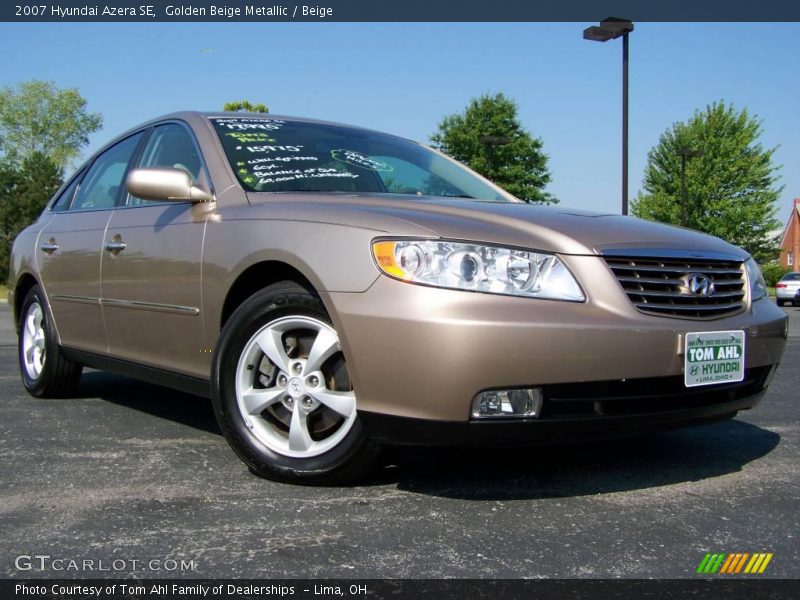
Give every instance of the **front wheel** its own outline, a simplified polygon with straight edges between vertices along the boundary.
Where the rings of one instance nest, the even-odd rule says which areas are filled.
[[[254,295],[237,309],[226,324],[215,352],[212,380],[215,414],[226,439],[239,456],[255,473],[268,478],[299,483],[340,483],[354,479],[368,470],[377,458],[378,446],[367,438],[357,415],[356,398],[339,338],[319,298],[293,282],[283,282],[268,287]]]

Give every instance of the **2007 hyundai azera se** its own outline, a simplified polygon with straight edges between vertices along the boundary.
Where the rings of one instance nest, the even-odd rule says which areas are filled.
[[[109,370],[210,397],[220,426],[231,447],[254,472],[274,479],[320,483],[350,480],[373,465],[382,444],[523,444],[632,434],[728,418],[760,401],[781,358],[787,333],[786,315],[768,300],[759,268],[747,252],[714,237],[633,218],[530,205],[520,201],[449,158],[415,142],[373,131],[319,121],[248,114],[183,112],[162,117],[128,131],[100,150],[63,186],[38,220],[14,242],[10,297],[19,331],[19,360],[25,388],[35,396],[65,396],[77,384],[83,366]]]

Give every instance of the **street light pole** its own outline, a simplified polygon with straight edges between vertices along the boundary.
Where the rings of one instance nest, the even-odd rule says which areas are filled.
[[[512,141],[510,137],[506,136],[498,136],[486,135],[480,137],[480,142],[486,147],[489,170],[493,175],[494,165],[494,147],[506,145]],[[488,175],[487,173],[487,178],[492,179]]]
[[[628,113],[628,71],[629,49],[629,36],[627,31],[623,36],[623,56],[622,79],[622,175],[622,215],[628,215]]]
[[[634,30],[634,24],[629,20],[610,17],[601,22],[599,26],[592,26],[585,29],[582,36],[587,40],[605,42],[619,37],[623,37],[622,80],[622,206],[622,215],[628,215],[628,73],[629,51],[629,33]]]
[[[681,154],[681,225],[686,226],[687,201],[686,194],[686,184],[685,180],[686,176],[686,164],[687,158],[686,154]]]

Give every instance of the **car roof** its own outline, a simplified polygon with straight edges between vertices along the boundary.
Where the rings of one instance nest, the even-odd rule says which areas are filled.
[[[112,137],[104,144],[93,152],[85,161],[81,163],[70,178],[83,169],[97,156],[121,140],[141,130],[165,121],[175,120],[198,124],[198,121],[209,121],[215,118],[269,119],[344,127],[365,132],[380,134],[417,144],[419,142],[378,130],[329,121],[315,119],[265,113],[257,113],[214,111],[190,111],[178,111],[158,116],[138,124]]]
[[[337,126],[358,130],[365,132],[376,133],[410,141],[406,138],[375,129],[319,119],[267,113],[236,112],[216,111],[180,111],[160,116],[138,126],[140,128],[145,125],[171,119],[190,120],[200,117],[208,120],[222,118],[259,119],[280,120],[290,122]]]

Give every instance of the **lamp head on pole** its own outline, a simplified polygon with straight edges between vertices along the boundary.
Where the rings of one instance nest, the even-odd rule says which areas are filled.
[[[677,155],[682,157],[691,158],[698,157],[703,155],[703,151],[700,149],[693,149],[686,147],[682,147],[677,150]]]
[[[630,20],[611,17],[602,21],[599,26],[592,26],[585,29],[583,33],[583,38],[587,40],[594,41],[605,42],[609,40],[615,39],[633,31],[635,26]]]
[[[489,146],[496,146],[507,145],[512,141],[510,137],[506,136],[495,136],[487,135],[485,136],[481,136],[480,141],[483,144]]]

